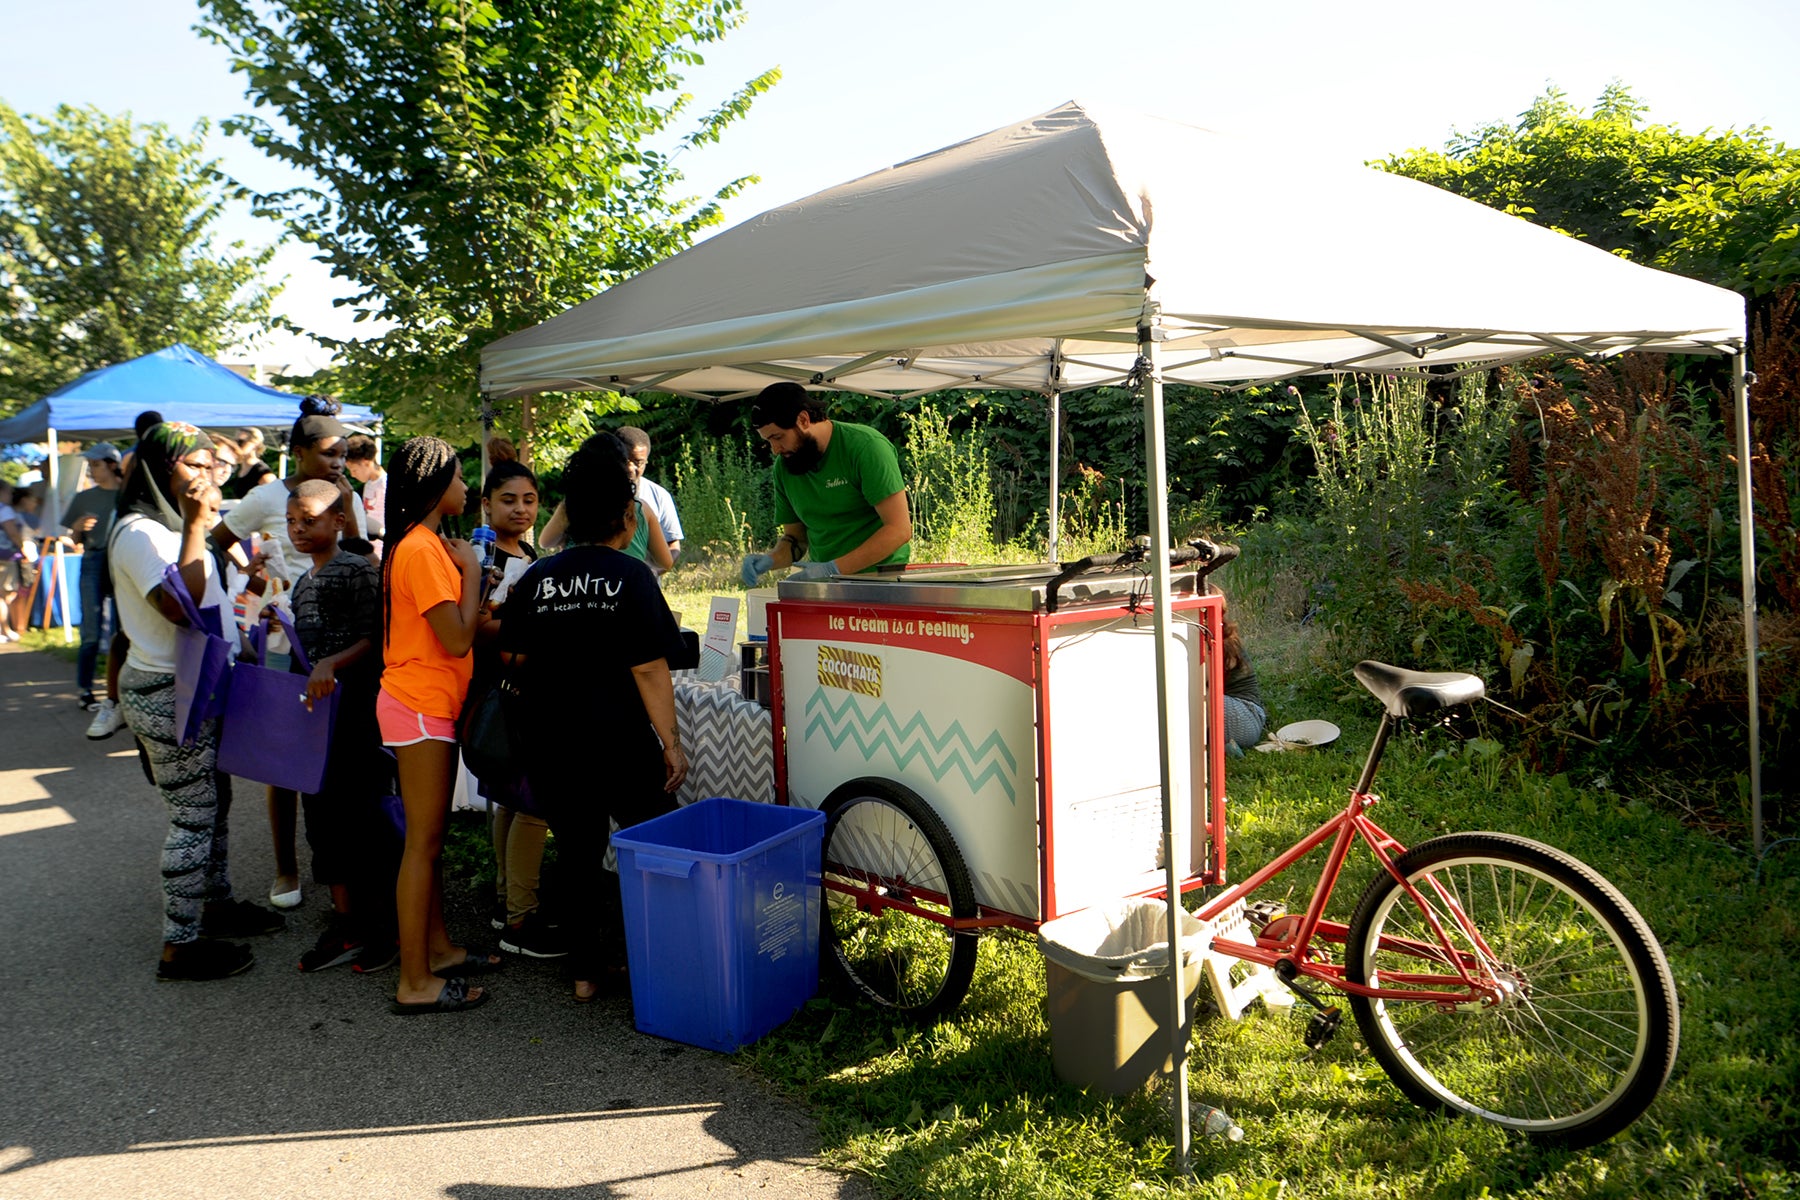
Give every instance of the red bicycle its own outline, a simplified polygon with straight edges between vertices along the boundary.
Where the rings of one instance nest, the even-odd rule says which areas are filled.
[[[1615,888],[1591,868],[1551,846],[1500,832],[1443,835],[1407,849],[1369,818],[1376,772],[1395,725],[1483,697],[1483,683],[1472,674],[1415,672],[1371,661],[1358,664],[1354,674],[1383,705],[1382,721],[1346,807],[1270,864],[1200,906],[1216,989],[1234,1016],[1244,1001],[1228,998],[1230,959],[1269,969],[1314,1012],[1305,1040],[1317,1047],[1336,1031],[1342,1012],[1324,1002],[1315,985],[1344,993],[1375,1059],[1407,1096],[1427,1108],[1485,1119],[1546,1142],[1575,1148],[1595,1144],[1622,1130],[1646,1110],[1669,1076],[1679,1044],[1679,1015],[1671,971],[1645,920]],[[943,824],[918,795],[885,780],[848,783],[832,804],[826,841],[827,941],[840,968],[866,995],[893,1009],[929,1017],[955,1004],[969,984],[979,929],[1004,922],[978,913],[962,862]],[[1247,900],[1256,890],[1320,848],[1327,848],[1323,870],[1304,913],[1289,914]],[[1361,840],[1383,868],[1364,891],[1347,924],[1324,917],[1347,855]],[[1213,880],[1223,878],[1222,847],[1217,847]]]

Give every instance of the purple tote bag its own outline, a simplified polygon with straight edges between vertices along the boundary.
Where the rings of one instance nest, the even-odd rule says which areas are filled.
[[[175,730],[178,743],[185,746],[193,740],[204,721],[223,715],[230,681],[231,645],[222,635],[222,621],[219,606],[197,607],[178,568],[172,564],[165,568],[163,588],[178,601],[189,623],[176,629]]]
[[[242,660],[234,665],[218,759],[219,769],[239,777],[303,793],[317,793],[324,782],[340,692],[336,691],[309,711],[305,705],[306,675],[274,670]],[[307,674],[312,668],[286,612],[271,607],[286,634],[296,662]],[[249,636],[259,658],[264,657],[267,627],[259,623]]]

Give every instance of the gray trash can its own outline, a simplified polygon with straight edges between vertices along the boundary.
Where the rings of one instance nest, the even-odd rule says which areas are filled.
[[[1059,917],[1039,927],[1039,946],[1047,965],[1047,1004],[1054,1070],[1066,1082],[1122,1095],[1143,1088],[1153,1077],[1172,1073],[1170,994],[1168,980],[1167,910],[1163,901],[1139,898],[1122,900]],[[1199,921],[1183,912],[1183,1038],[1191,1034],[1203,961]]]

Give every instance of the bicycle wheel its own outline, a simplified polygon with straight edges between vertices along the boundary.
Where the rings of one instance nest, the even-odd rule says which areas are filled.
[[[874,1002],[914,1018],[933,1018],[953,1008],[968,991],[976,959],[976,934],[951,930],[950,919],[975,916],[976,905],[970,876],[943,821],[916,792],[886,780],[865,777],[842,785],[827,801],[823,854],[825,936],[837,966],[849,982]]]
[[[1478,1116],[1552,1144],[1581,1148],[1613,1136],[1644,1112],[1669,1076],[1678,1043],[1679,1017],[1671,972],[1646,922],[1610,884],[1579,860],[1528,839],[1493,833],[1464,833],[1430,840],[1401,855],[1394,866],[1420,894],[1473,978],[1501,986],[1500,1002],[1482,1008],[1351,996],[1350,1005],[1377,1061],[1406,1095],[1428,1109]],[[1385,870],[1367,887],[1351,920],[1346,943],[1346,977],[1354,983],[1450,992],[1458,989],[1383,977],[1456,973],[1418,903]],[[1480,944],[1458,923],[1457,910],[1465,915]]]

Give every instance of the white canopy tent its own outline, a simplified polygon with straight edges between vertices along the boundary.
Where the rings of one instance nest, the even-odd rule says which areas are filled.
[[[1374,170],[1325,168],[1186,124],[1070,104],[763,213],[546,322],[496,342],[482,353],[482,389],[492,397],[556,390],[658,391],[723,399],[751,395],[776,378],[830,390],[906,396],[958,388],[1027,389],[1057,398],[1061,391],[1131,381],[1143,384],[1156,626],[1167,643],[1169,572],[1162,390],[1165,380],[1222,390],[1319,373],[1481,369],[1550,352],[1605,357],[1632,350],[1733,355],[1739,446],[1748,443],[1743,300],[1733,292],[1653,270],[1414,181]],[[1761,841],[1754,607],[1746,603],[1755,838]],[[1745,596],[1754,601],[1749,479],[1740,473]],[[1173,838],[1166,699],[1162,705],[1165,827]],[[1178,1155],[1187,1152],[1185,1074],[1177,1070]],[[1180,941],[1171,903],[1170,943]]]

